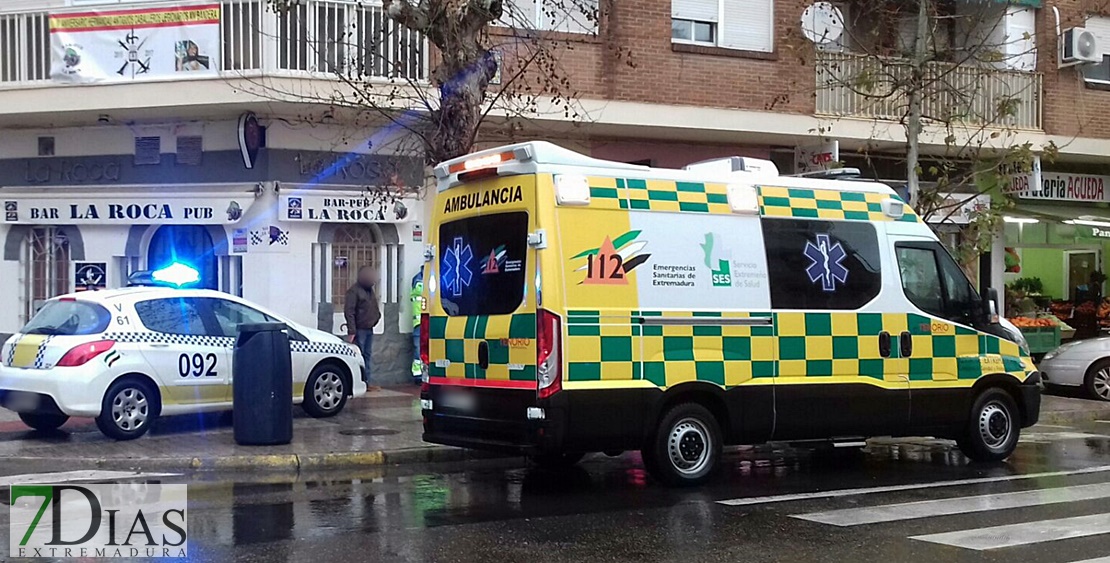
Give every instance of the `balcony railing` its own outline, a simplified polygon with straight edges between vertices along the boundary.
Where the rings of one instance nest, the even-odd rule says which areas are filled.
[[[958,123],[974,126],[1041,130],[1042,125],[1043,76],[1038,73],[935,62],[927,65],[925,78],[918,83],[924,90],[923,113],[926,118],[937,122]],[[872,57],[843,53],[819,52],[816,63],[816,113],[820,115],[898,121],[908,115],[908,89],[912,84],[910,63],[896,59],[880,60]]]
[[[221,74],[226,77],[247,74],[282,74],[323,75],[341,73],[349,77],[425,81],[428,75],[428,45],[423,37],[401,26],[386,16],[380,4],[353,0],[305,0],[290,4],[287,10],[277,13],[270,9],[266,0],[226,0],[221,3],[222,64]],[[0,14],[0,86],[43,84],[50,81],[50,45],[48,12]]]

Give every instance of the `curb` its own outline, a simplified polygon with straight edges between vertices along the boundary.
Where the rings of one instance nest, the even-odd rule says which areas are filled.
[[[1091,409],[1068,411],[1058,411],[1042,412],[1037,424],[1053,424],[1083,422],[1087,422],[1099,419],[1110,420],[1110,403],[1106,407],[1095,409]]]
[[[247,471],[291,473],[426,463],[434,463],[503,458],[507,456],[444,446],[432,446],[383,451],[359,452],[345,452],[314,454],[264,454],[225,456],[135,459],[77,458],[62,459],[55,457],[8,457],[5,462],[45,462],[60,463],[73,469],[97,469],[145,471],[205,472],[210,471]]]

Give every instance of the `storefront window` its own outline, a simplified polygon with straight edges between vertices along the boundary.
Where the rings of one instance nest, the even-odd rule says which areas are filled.
[[[25,278],[27,299],[25,317],[29,320],[47,299],[70,292],[70,248],[68,238],[60,229],[52,227],[38,227],[30,230],[26,240],[24,255],[27,274]]]

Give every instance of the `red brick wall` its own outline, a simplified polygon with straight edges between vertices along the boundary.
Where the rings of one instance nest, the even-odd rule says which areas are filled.
[[[666,0],[610,0],[611,10],[602,24],[600,37],[574,40],[555,46],[559,71],[570,83],[569,93],[585,98],[773,111],[807,114],[814,113],[813,47],[799,37],[799,16],[809,0],[782,0],[775,3],[776,32],[774,53],[770,55],[707,49],[705,53],[677,52],[670,39],[670,2]],[[1043,120],[1046,132],[1057,135],[1110,138],[1110,92],[1085,88],[1076,69],[1056,69],[1055,19],[1048,3],[1038,14],[1038,66],[1044,77]],[[1083,24],[1085,13],[1110,13],[1110,0],[1055,0],[1051,4],[1060,7],[1063,28]]]
[[[1110,138],[1110,91],[1092,89],[1085,86],[1077,68],[1057,69],[1057,44],[1055,40],[1056,21],[1052,10],[1046,7],[1038,12],[1038,66],[1044,77],[1044,126],[1047,133],[1058,135],[1099,138]],[[1058,0],[1052,3],[1060,8],[1061,29],[1083,25],[1087,14],[1110,14],[1109,3],[1104,0]],[[1102,45],[1103,49],[1110,52],[1110,45]]]

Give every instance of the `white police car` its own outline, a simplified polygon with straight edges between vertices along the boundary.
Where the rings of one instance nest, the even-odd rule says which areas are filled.
[[[232,408],[232,357],[239,323],[283,322],[289,327],[294,383],[294,401],[313,417],[329,417],[341,412],[348,398],[367,392],[361,377],[362,359],[357,348],[330,334],[300,325],[239,298],[211,290],[158,287],[131,287],[123,289],[77,293],[50,299],[24,328],[0,347],[0,406],[16,411],[28,426],[41,430],[57,429],[71,416],[95,417],[99,429],[109,437],[124,440],[143,436],[157,416],[224,410]]]

